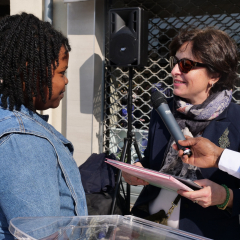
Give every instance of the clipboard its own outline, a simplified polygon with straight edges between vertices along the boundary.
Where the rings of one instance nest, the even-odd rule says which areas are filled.
[[[173,191],[175,191],[175,192],[180,189],[187,191],[189,191],[200,190],[202,187],[192,181],[192,180],[179,177],[170,175],[153,170],[136,166],[118,161],[110,159],[106,159],[106,161],[105,162],[119,169],[145,181],[152,185],[157,187],[162,188]]]

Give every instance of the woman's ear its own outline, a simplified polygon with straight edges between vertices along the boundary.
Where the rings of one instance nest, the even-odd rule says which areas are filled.
[[[209,81],[210,86],[212,86],[221,78],[221,74],[219,73],[212,73],[211,77]]]

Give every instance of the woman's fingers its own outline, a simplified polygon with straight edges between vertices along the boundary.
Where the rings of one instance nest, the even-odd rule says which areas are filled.
[[[190,192],[179,190],[178,192],[181,196],[185,197],[194,202],[198,201],[198,205],[199,204],[203,207],[207,207],[215,205],[222,204],[226,199],[226,191],[224,187],[218,184],[207,179],[201,179],[203,180],[198,180],[194,181],[199,185],[204,187],[203,188],[199,190]],[[229,207],[233,206],[232,205],[232,191],[233,190],[229,189],[230,193]]]
[[[143,167],[141,163],[139,162],[135,162],[133,165],[140,167]]]
[[[131,185],[148,185],[149,183],[143,180],[131,175],[132,174],[125,173],[127,172],[122,172],[122,174],[126,182]],[[139,167],[143,167],[141,163],[139,162],[135,162],[137,163],[132,164]],[[126,179],[127,177],[127,181]]]
[[[124,179],[128,184],[133,185],[148,185],[149,183],[143,180],[129,174],[125,172],[122,172],[122,175]]]
[[[203,189],[196,191],[188,192],[183,190],[179,190],[178,193],[179,194],[182,196],[187,198],[195,203],[199,204],[200,205],[205,208],[209,206],[211,206],[211,202],[209,198],[209,194],[207,189],[203,188]]]
[[[181,196],[185,197],[193,201],[199,199],[197,200],[202,199],[202,197],[206,195],[205,188],[204,188],[196,191],[187,192],[189,191],[179,190],[178,192]]]
[[[149,185],[149,183],[141,179],[137,178],[137,180],[138,184],[132,184],[135,185]]]
[[[196,183],[201,186],[202,186],[203,188],[199,190],[195,191],[188,192],[188,191],[180,190],[179,189],[178,194],[181,194],[180,195],[187,198],[195,203],[196,203],[200,205],[205,208],[209,206],[211,206],[212,201],[211,200],[211,191],[210,187],[205,187],[207,184],[208,179],[205,179],[201,180],[196,180],[195,183]]]

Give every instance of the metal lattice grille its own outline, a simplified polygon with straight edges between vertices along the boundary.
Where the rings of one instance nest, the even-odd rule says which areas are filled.
[[[155,1],[151,0],[114,0],[108,2],[107,9],[127,7],[141,7],[148,11],[150,19],[148,25],[149,30],[148,37],[148,62],[147,66],[134,68],[133,85],[133,106],[132,110],[133,128],[140,148],[142,153],[146,146],[151,109],[150,102],[151,88],[153,85],[163,92],[166,97],[172,97],[172,79],[169,66],[169,51],[168,47],[174,36],[178,33],[180,29],[192,25],[202,28],[208,26],[214,26],[228,33],[236,42],[240,48],[240,4],[239,0],[187,0],[159,0]],[[110,67],[108,64],[108,45],[109,41],[108,20],[106,20],[106,51],[105,74],[105,100],[104,137],[104,146],[105,150],[116,154],[119,158],[123,144],[123,139],[126,135],[127,129],[126,103],[128,83],[128,68]],[[240,85],[238,82],[233,90],[233,101],[240,104]],[[136,155],[133,149],[131,158],[135,161]]]

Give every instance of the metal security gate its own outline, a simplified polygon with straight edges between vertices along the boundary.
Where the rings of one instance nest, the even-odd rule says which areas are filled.
[[[178,33],[180,29],[192,25],[202,28],[208,26],[213,26],[228,33],[237,43],[240,49],[240,0],[140,0],[113,0],[107,1],[107,12],[112,8],[141,7],[148,11],[149,15],[149,21],[148,26],[149,30],[148,37],[148,62],[147,66],[134,68],[133,83],[133,103],[132,110],[133,128],[142,154],[146,147],[149,123],[151,110],[150,101],[151,90],[153,86],[163,92],[166,97],[172,97],[172,79],[169,66],[169,52],[168,47],[174,36]],[[106,49],[105,54],[106,58],[105,65],[105,98],[104,121],[104,150],[110,153],[114,153],[119,159],[123,143],[123,139],[126,135],[127,129],[127,115],[126,106],[128,82],[128,68],[112,67],[108,66],[108,42],[109,38],[108,25],[108,16],[106,16]],[[240,104],[240,83],[237,83],[233,90],[233,101]],[[140,189],[135,187],[132,202],[133,203]],[[132,161],[136,160],[137,156],[132,147]]]

